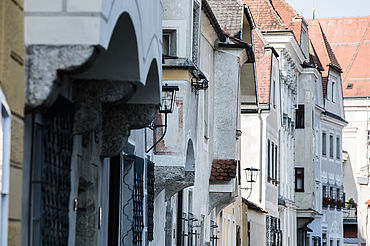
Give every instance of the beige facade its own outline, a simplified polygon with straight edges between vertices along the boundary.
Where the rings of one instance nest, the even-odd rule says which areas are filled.
[[[2,92],[4,93],[6,102],[9,106],[11,113],[10,117],[11,121],[10,161],[9,178],[9,210],[8,233],[8,245],[21,245],[21,210],[23,154],[23,133],[24,125],[23,121],[24,103],[24,28],[23,0],[15,0],[13,1],[0,1],[0,84]],[[3,148],[7,148],[5,140]]]

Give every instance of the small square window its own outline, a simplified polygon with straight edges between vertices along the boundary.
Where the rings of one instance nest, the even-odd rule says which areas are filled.
[[[174,30],[165,30],[163,31],[162,40],[163,44],[162,45],[162,54],[165,56],[176,56],[177,51],[176,42],[176,31]]]

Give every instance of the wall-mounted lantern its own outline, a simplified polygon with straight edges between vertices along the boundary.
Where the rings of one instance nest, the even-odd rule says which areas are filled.
[[[247,198],[248,199],[252,192],[253,183],[257,182],[258,172],[261,170],[256,168],[250,167],[251,168],[246,168],[244,169],[247,183],[250,183],[250,187],[243,187],[240,189],[249,190],[250,192]]]
[[[155,147],[164,137],[167,131],[167,114],[172,113],[174,109],[174,107],[176,96],[176,92],[180,90],[179,89],[178,86],[170,86],[166,84],[162,86],[162,100],[161,105],[159,109],[159,113],[164,114],[165,122],[166,123],[159,125],[154,122],[154,121],[148,126],[151,130],[155,131],[157,128],[161,128],[163,127],[165,128],[162,136],[156,141],[154,145],[149,148],[146,152],[147,153]]]

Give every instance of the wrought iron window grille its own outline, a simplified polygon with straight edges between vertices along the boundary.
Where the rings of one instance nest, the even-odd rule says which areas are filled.
[[[155,180],[154,171],[154,163],[148,160],[147,163],[147,178],[146,182],[147,186],[147,222],[148,226],[147,231],[147,237],[148,241],[152,241],[154,238],[153,231],[154,233],[154,184]]]
[[[215,222],[211,220],[210,226],[211,228],[211,235],[210,240],[212,244],[210,245],[214,246],[217,246],[218,239],[219,239],[217,235],[217,230],[218,226]]]

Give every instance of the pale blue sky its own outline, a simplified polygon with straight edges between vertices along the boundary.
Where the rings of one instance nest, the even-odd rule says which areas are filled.
[[[312,8],[314,7],[316,10],[316,18],[340,17],[357,16],[370,16],[370,0],[286,0],[299,14],[303,15],[305,19],[312,19]]]

